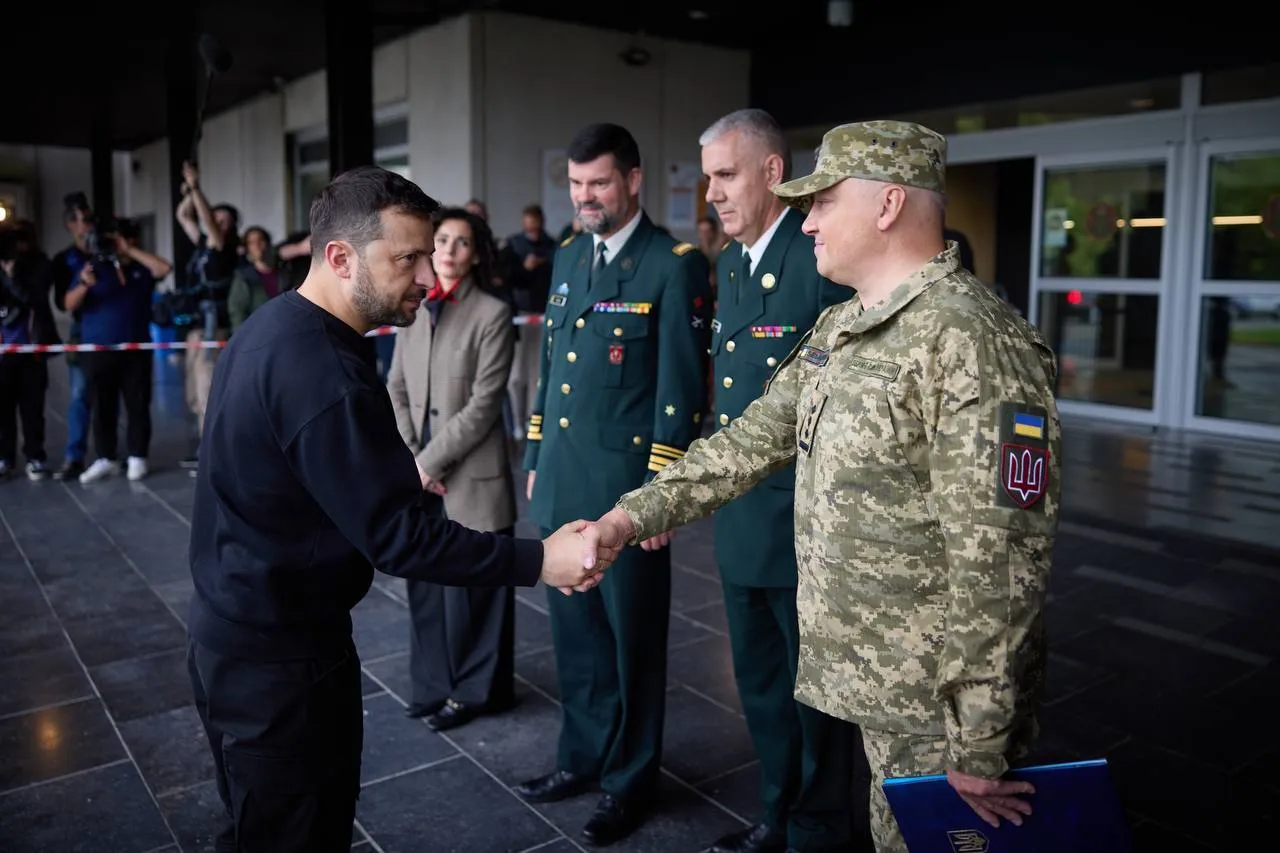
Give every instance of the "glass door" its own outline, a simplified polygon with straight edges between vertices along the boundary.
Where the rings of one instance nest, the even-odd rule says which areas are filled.
[[[1190,427],[1248,438],[1280,440],[1280,139],[1207,142],[1200,147],[1197,194],[1191,238],[1194,242],[1191,276],[1190,334],[1182,373],[1193,390],[1184,397]]]
[[[1171,249],[1168,209],[1172,207],[1173,147],[1038,159],[1034,211],[1030,317],[1059,356],[1058,398],[1062,412],[1152,425],[1160,421],[1158,375],[1166,366],[1162,352],[1170,312],[1166,309]]]

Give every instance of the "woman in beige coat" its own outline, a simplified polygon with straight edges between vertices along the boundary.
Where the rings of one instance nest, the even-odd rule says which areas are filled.
[[[424,488],[424,498],[453,520],[473,529],[512,535],[516,514],[512,471],[502,421],[502,405],[514,352],[514,330],[510,306],[480,285],[491,281],[494,249],[491,233],[483,221],[463,209],[448,209],[437,215],[433,261],[437,279],[414,323],[398,334],[387,383],[401,435],[416,457]],[[453,588],[409,580],[412,695],[408,716],[428,718],[429,727],[441,731],[463,725],[479,714],[507,708],[513,701],[514,661],[514,590]]]

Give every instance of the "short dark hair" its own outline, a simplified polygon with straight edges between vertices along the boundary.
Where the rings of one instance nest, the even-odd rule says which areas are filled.
[[[545,220],[543,208],[537,203],[527,205],[522,212],[522,216],[535,216],[541,219]]]
[[[348,171],[338,176],[315,196],[311,204],[309,217],[313,260],[321,258],[328,241],[343,240],[352,244],[358,253],[362,253],[365,247],[382,236],[382,211],[390,209],[429,221],[440,208],[440,203],[426,195],[416,184],[394,172],[375,166],[363,166]]]
[[[629,131],[619,125],[607,123],[598,123],[587,126],[577,133],[568,146],[566,153],[568,160],[577,163],[589,163],[605,155],[612,155],[617,169],[625,176],[632,170],[641,166],[641,159],[638,145]]]
[[[240,222],[240,215],[239,211],[235,206],[228,203],[221,203],[212,207],[212,211],[215,213],[220,210],[228,213],[232,220],[233,227],[238,229]]]
[[[270,247],[272,244],[272,238],[270,232],[262,226],[251,226],[245,230],[242,236],[242,242],[246,242],[252,234],[257,233],[261,235],[265,243]]]

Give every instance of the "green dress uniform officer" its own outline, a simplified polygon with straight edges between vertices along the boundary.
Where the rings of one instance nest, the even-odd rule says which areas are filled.
[[[788,466],[715,514],[715,549],[721,578],[738,692],[760,764],[764,827],[753,830],[754,844],[722,842],[714,849],[770,850],[791,847],[801,852],[858,850],[849,799],[854,773],[851,763],[859,746],[856,727],[795,701],[794,692],[799,645],[796,599],[797,574],[794,533],[794,466]],[[850,291],[830,283],[816,272],[813,239],[801,232],[803,214],[788,207],[749,252],[737,240],[727,243],[717,261],[718,301],[712,327],[716,424],[722,430],[762,393],[773,372],[826,307],[848,300]],[[780,848],[763,842],[775,837]]]
[[[568,149],[571,191],[586,233],[566,240],[556,252],[544,322],[540,382],[527,434],[526,469],[533,472],[529,517],[543,528],[557,527],[556,519],[595,518],[610,508],[620,493],[635,488],[679,458],[701,431],[710,322],[709,267],[701,252],[662,233],[639,207],[639,152],[629,132],[610,124],[588,127]],[[639,824],[658,787],[664,723],[671,577],[669,548],[649,551],[632,548],[621,554],[597,589],[568,598],[551,589],[548,594],[563,714],[556,772],[527,782],[516,790],[529,801],[550,801],[581,793],[597,779],[604,795],[583,834],[591,843],[606,844],[628,835]]]
[[[886,777],[947,773],[950,783],[985,820],[1018,822],[1029,809],[1027,784],[1000,779],[1034,739],[1044,666],[1044,605],[1059,514],[1061,426],[1054,397],[1056,358],[1041,337],[987,286],[960,267],[956,246],[942,241],[945,139],[913,123],[886,121],[841,126],[825,135],[813,175],[774,187],[775,194],[811,208],[804,229],[818,240],[818,270],[834,281],[856,287],[859,297],[829,309],[780,366],[766,392],[726,429],[699,443],[646,487],[628,494],[597,524],[601,542],[644,539],[706,515],[795,461],[796,467],[796,542],[801,649],[796,691],[798,700],[860,725],[873,774],[871,816],[873,836],[880,853],[906,853],[905,843],[880,786]]]

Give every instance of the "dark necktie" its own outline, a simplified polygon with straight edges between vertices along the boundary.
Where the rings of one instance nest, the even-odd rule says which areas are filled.
[[[596,256],[593,265],[590,277],[590,284],[596,283],[599,279],[607,263],[606,254],[607,250],[606,245],[603,241],[596,246]]]
[[[740,301],[750,281],[752,272],[751,267],[751,258],[748,252],[744,250],[742,256],[742,262],[741,279],[737,288],[734,294],[735,303]]]

